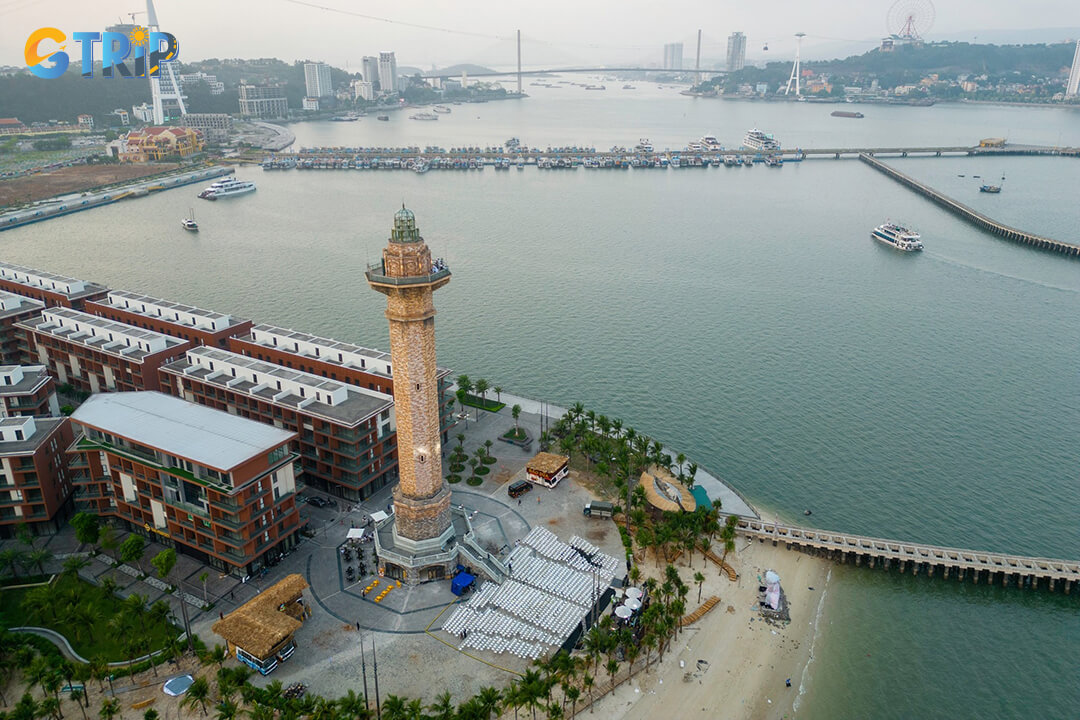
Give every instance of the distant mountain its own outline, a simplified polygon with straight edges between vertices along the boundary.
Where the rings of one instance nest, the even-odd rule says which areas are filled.
[[[495,72],[490,68],[479,65],[465,63],[453,65],[437,71],[441,74],[447,74],[460,75],[463,71],[469,74],[486,73]]]

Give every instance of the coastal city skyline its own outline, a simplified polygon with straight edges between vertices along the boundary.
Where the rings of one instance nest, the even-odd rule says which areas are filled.
[[[856,3],[847,8],[779,0],[745,9],[738,5],[722,9],[704,2],[687,0],[643,24],[608,4],[523,6],[508,17],[481,0],[445,12],[419,2],[394,6],[393,13],[361,12],[348,7],[288,0],[274,0],[274,11],[263,19],[243,2],[214,7],[201,0],[175,7],[167,0],[158,4],[170,32],[183,39],[182,61],[216,57],[279,57],[290,60],[317,59],[337,65],[361,65],[361,55],[351,48],[396,49],[400,61],[426,68],[467,62],[510,65],[516,30],[523,31],[529,51],[524,61],[570,65],[584,62],[661,64],[663,44],[680,41],[691,50],[699,27],[706,33],[703,55],[723,65],[728,34],[738,31],[747,35],[748,57],[757,63],[794,55],[794,33],[807,32],[804,57],[815,59],[841,56],[869,49],[888,33],[887,16],[893,2]],[[932,38],[1002,43],[1068,41],[1080,33],[1080,9],[1067,0],[1044,0],[1023,8],[1003,0],[966,0],[935,6]],[[112,0],[90,6],[65,0],[0,9],[0,64],[22,65],[22,47],[29,32],[41,26],[99,27],[140,18],[141,3]],[[613,17],[619,40],[595,37],[588,27],[612,27]],[[318,35],[280,32],[279,27],[319,27]],[[576,18],[569,26],[560,20],[563,16]]]

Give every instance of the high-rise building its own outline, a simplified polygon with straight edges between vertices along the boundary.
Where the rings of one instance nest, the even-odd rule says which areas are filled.
[[[374,100],[374,84],[366,80],[354,80],[351,84],[352,92],[354,100],[361,99],[368,101]]]
[[[366,276],[370,287],[387,296],[387,313],[390,329],[391,359],[394,372],[394,400],[397,418],[399,482],[394,491],[394,516],[375,535],[380,574],[413,583],[446,578],[455,565],[462,547],[472,540],[467,516],[451,508],[449,487],[442,474],[442,451],[435,342],[433,292],[450,282],[451,272],[441,260],[434,260],[415,223],[414,214],[403,206],[395,215],[392,233],[380,262],[367,268]],[[481,553],[481,568],[485,559],[486,553]]]
[[[1066,88],[1066,97],[1074,97],[1080,95],[1080,40],[1078,40],[1076,46],[1069,77]]]
[[[728,36],[727,51],[727,70],[730,72],[736,72],[743,69],[745,65],[746,45],[746,36],[741,32],[737,31]]]
[[[663,68],[670,70],[681,70],[683,65],[683,43],[670,43],[664,45],[664,55]]]
[[[395,54],[394,52],[380,52],[378,64],[378,74],[381,90],[384,92],[395,92],[398,90],[397,77],[397,68]]]
[[[242,82],[239,87],[239,102],[241,116],[269,119],[288,118],[288,106],[284,88],[277,84],[257,85],[251,85]]]
[[[227,573],[243,578],[264,567],[267,561],[296,544],[301,522],[296,508],[293,464],[297,457],[288,447],[296,433],[198,405],[157,392],[95,394],[78,408],[71,418],[80,436],[71,446],[73,481],[76,487],[75,508],[117,519],[126,529],[152,538]]]
[[[375,84],[379,82],[379,61],[377,57],[371,56],[364,56],[362,59],[362,80]]]
[[[304,65],[305,71],[306,96],[312,98],[333,97],[333,88],[331,80],[330,67],[326,63],[320,62],[309,62]]]

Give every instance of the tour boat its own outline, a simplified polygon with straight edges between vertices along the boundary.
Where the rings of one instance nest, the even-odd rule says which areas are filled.
[[[253,192],[256,188],[255,183],[248,181],[241,181],[234,178],[214,182],[197,196],[202,199],[215,200],[226,197]]]
[[[744,147],[751,149],[763,151],[777,151],[781,149],[780,143],[774,138],[772,134],[767,134],[754,128],[747,132],[743,142]]]
[[[723,150],[722,144],[718,141],[716,137],[712,135],[706,135],[701,138],[699,142],[703,145],[705,149],[710,151]]]
[[[638,143],[635,147],[635,151],[646,153],[653,153],[654,148],[652,144],[648,138],[640,138]]]
[[[921,237],[919,233],[893,223],[888,222],[875,228],[871,234],[874,238],[901,251],[909,252],[922,250]]]

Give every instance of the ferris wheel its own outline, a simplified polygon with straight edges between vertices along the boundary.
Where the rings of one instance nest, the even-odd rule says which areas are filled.
[[[887,15],[887,25],[889,34],[897,39],[909,42],[920,42],[932,26],[936,15],[934,6],[931,0],[896,0],[890,8]]]

